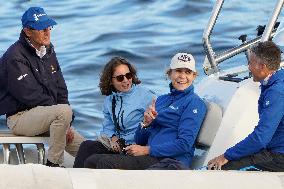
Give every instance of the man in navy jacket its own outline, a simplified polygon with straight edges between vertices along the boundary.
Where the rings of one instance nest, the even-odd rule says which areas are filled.
[[[47,16],[43,9],[39,7],[31,7],[22,15],[22,24],[23,28],[21,32],[19,40],[12,45],[4,54],[0,61],[0,115],[6,114],[7,122],[8,127],[17,135],[34,136],[50,131],[50,139],[47,164],[49,166],[59,166],[63,161],[64,148],[72,155],[75,156],[80,144],[84,139],[74,130],[70,128],[73,113],[68,101],[68,92],[53,46],[50,41],[50,36],[52,27],[57,24],[54,20]]]
[[[244,139],[231,148],[227,149],[225,153],[209,161],[208,166],[209,169],[214,169],[235,170],[242,169],[253,166],[253,168],[268,171],[284,171],[284,69],[279,69],[281,60],[281,50],[272,42],[266,41],[268,42],[262,42],[251,48],[251,51],[249,59],[249,68],[253,76],[253,80],[261,83],[261,93],[258,102],[259,121],[253,132],[251,133]]]

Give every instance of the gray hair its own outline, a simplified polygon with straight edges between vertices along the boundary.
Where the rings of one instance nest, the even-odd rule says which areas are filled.
[[[281,60],[281,51],[279,48],[274,42],[270,41],[265,41],[267,42],[260,42],[252,47],[251,46],[250,52],[256,55],[256,56],[261,62],[262,63],[266,65],[269,70],[275,70],[279,69]]]

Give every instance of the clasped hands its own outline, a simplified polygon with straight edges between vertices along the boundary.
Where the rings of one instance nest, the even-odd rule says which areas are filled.
[[[121,150],[125,150],[125,151],[127,155],[136,156],[148,155],[149,153],[149,146],[145,146],[137,145],[136,144],[130,145],[124,148],[124,149],[121,149],[118,143],[118,138],[115,136],[114,135],[111,139],[111,146],[114,152],[120,153],[123,151]]]

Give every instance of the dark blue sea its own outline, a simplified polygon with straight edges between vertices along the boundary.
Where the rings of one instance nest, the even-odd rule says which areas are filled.
[[[206,77],[202,69],[204,54],[202,43],[202,37],[203,31],[209,19],[215,0],[82,0],[46,0],[0,0],[0,57],[8,47],[18,39],[21,28],[21,16],[26,9],[32,6],[42,6],[46,12],[58,22],[52,32],[52,42],[55,46],[58,58],[62,68],[69,91],[69,99],[76,116],[73,126],[87,138],[92,138],[101,130],[102,114],[102,104],[104,97],[100,93],[98,86],[100,72],[107,61],[114,56],[122,56],[130,60],[138,70],[138,75],[144,85],[160,94],[168,92],[168,83],[164,73],[172,56],[178,52],[190,52],[195,56],[199,73],[197,82]],[[249,40],[256,36],[256,27],[267,23],[276,1],[272,0],[226,0],[211,38],[214,48],[217,53],[240,44],[239,35],[247,34]],[[241,55],[222,64],[221,68],[229,68],[241,64],[246,64],[245,56]],[[0,122],[4,130],[5,120],[2,115]]]

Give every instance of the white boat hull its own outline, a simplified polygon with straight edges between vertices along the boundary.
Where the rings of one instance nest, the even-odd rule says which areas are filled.
[[[41,165],[32,164],[20,165],[2,165],[0,167],[0,173],[1,177],[0,188],[15,189],[32,189],[36,188],[45,189],[52,189],[56,188],[61,189],[85,189],[108,188],[123,189],[128,188],[143,189],[147,188],[155,189],[159,188],[168,189],[178,188],[179,189],[189,189],[187,188],[202,189],[214,188],[223,189],[253,189],[251,188],[264,189],[270,188],[277,189],[283,189],[283,184],[284,173],[252,172],[228,171],[160,171],[155,170],[149,171],[144,171],[106,170],[76,169],[66,168],[52,168]]]

